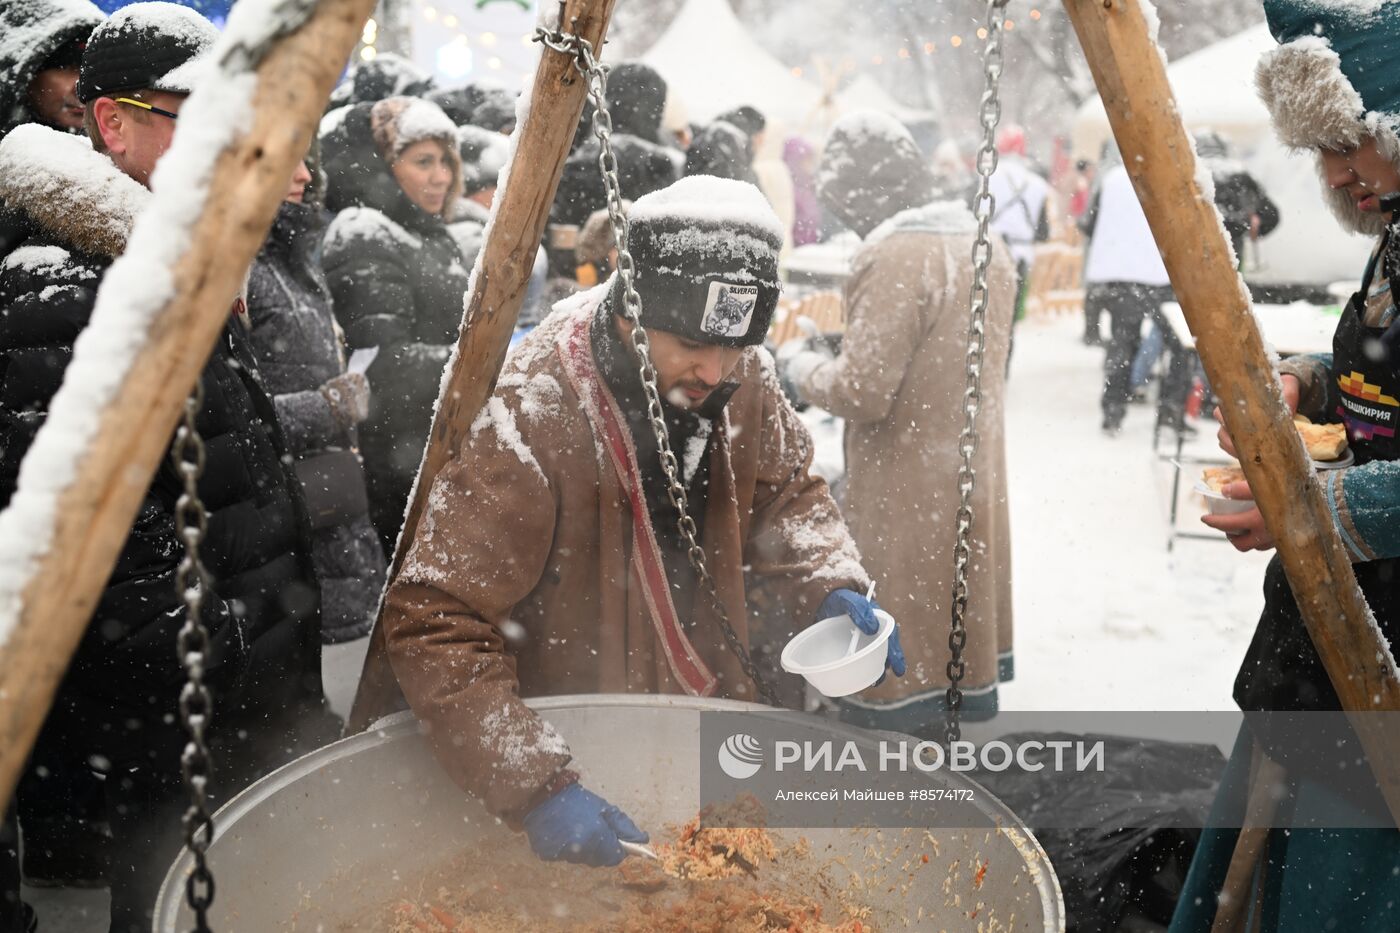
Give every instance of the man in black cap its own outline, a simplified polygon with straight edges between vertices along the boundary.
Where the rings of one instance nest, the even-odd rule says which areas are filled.
[[[691,566],[661,463],[618,278],[565,301],[516,349],[458,453],[437,477],[401,572],[386,595],[386,645],[396,675],[449,773],[493,812],[525,831],[539,856],[605,866],[622,860],[620,842],[646,839],[628,819],[580,784],[565,740],[520,701],[522,695],[635,692],[758,699],[757,686],[729,643],[706,589]],[[825,482],[810,473],[813,442],[779,387],[771,358],[761,347],[777,303],[781,226],[756,187],[731,180],[692,177],[633,202],[629,240],[664,420],[695,530],[737,643],[759,656],[817,619],[847,613],[874,632],[873,605],[862,596],[870,582]],[[904,667],[896,646],[889,659],[897,675]]]
[[[136,217],[151,198],[147,185],[171,138],[200,60],[218,37],[212,25],[187,7],[151,2],[125,7],[91,33],[77,87],[91,141],[36,125],[20,126],[0,142],[0,198],[23,218],[26,237],[0,267],[0,508],[24,493],[19,466],[42,424],[110,263],[123,252]],[[204,604],[211,645],[205,677],[213,692],[214,719],[207,735],[215,754],[215,805],[253,778],[336,734],[321,691],[319,594],[312,567],[309,525],[271,401],[260,385],[239,299],[200,376],[204,400],[196,421],[207,454],[198,490],[209,515],[201,553],[213,579]],[[181,751],[185,742],[178,715],[182,674],[175,639],[185,617],[175,575],[183,552],[174,521],[183,482],[167,457],[158,468],[34,749],[35,771],[42,776],[81,762],[106,772],[105,790],[114,842],[108,874],[112,895],[111,931],[148,930],[158,885],[181,845]]]

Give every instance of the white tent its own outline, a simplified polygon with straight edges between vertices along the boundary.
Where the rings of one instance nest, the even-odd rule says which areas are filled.
[[[1246,277],[1252,281],[1274,283],[1320,283],[1358,279],[1370,245],[1361,238],[1344,234],[1323,203],[1318,177],[1311,156],[1287,151],[1276,140],[1267,110],[1255,93],[1254,74],[1258,58],[1276,44],[1263,23],[1175,61],[1168,66],[1168,76],[1187,130],[1213,129],[1230,142],[1238,157],[1280,208],[1282,221],[1275,233],[1259,242],[1258,257],[1246,257]],[[1095,161],[1111,131],[1101,102],[1096,96],[1080,107],[1071,130],[1075,153],[1079,157]]]
[[[798,77],[757,43],[738,19],[726,0],[689,0],[667,30],[642,59],[662,75],[674,93],[678,93],[692,120],[707,121],[727,110],[746,103],[759,109],[766,117],[792,133],[819,126],[822,118],[822,92],[817,86]]]
[[[887,113],[904,123],[915,123],[931,119],[935,115],[928,111],[904,106],[897,101],[868,73],[862,72],[835,95],[835,110],[837,114],[860,110],[874,110]]]

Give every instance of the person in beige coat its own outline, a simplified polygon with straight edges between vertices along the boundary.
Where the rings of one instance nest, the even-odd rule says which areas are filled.
[[[386,644],[395,675],[449,773],[493,812],[525,830],[539,856],[605,866],[623,859],[619,841],[646,840],[624,815],[579,785],[565,740],[520,701],[522,696],[592,693],[676,693],[754,700],[760,695],[723,633],[719,619],[689,563],[659,460],[617,277],[565,301],[516,349],[457,456],[440,472],[402,569],[385,598]],[[708,565],[734,631],[748,651],[782,643],[813,621],[859,604],[869,578],[824,482],[811,474],[812,440],[778,385],[771,357],[761,348],[777,299],[780,225],[756,188],[742,182],[692,177],[634,202],[630,243],[667,428]],[[893,650],[890,663],[898,675],[904,666]]]
[[[826,143],[819,172],[820,196],[864,241],[844,290],[847,326],[839,357],[789,346],[780,352],[786,379],[806,400],[846,420],[847,489],[844,512],[867,569],[877,581],[878,603],[901,622],[909,673],[840,702],[842,718],[863,726],[938,736],[945,714],[959,471],[975,220],[962,202],[933,202],[934,185],[922,154],[903,126],[881,114],[855,114],[836,123]],[[963,690],[967,714],[996,712],[998,683],[1012,674],[1011,562],[1004,438],[1003,389],[1014,303],[1015,267],[998,242],[991,265],[976,474]]]

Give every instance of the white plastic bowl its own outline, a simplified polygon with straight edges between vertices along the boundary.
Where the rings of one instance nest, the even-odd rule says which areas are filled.
[[[819,621],[796,635],[784,648],[780,660],[784,671],[803,676],[811,685],[825,696],[835,698],[854,694],[875,684],[885,671],[887,652],[886,644],[894,631],[895,621],[887,612],[877,609],[876,614],[880,624],[877,633],[872,635],[861,634],[853,652],[847,653],[852,635],[857,630],[849,615],[830,617]]]
[[[1204,498],[1210,514],[1215,515],[1226,515],[1247,512],[1256,507],[1256,502],[1251,499],[1246,500],[1230,499],[1210,489],[1203,480],[1196,482],[1193,488]]]

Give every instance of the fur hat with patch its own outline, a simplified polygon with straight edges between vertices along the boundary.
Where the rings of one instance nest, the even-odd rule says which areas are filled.
[[[1280,46],[1262,56],[1256,70],[1256,85],[1282,143],[1298,149],[1351,149],[1373,136],[1382,154],[1400,166],[1400,80],[1394,67],[1400,48],[1400,0],[1264,0],[1269,28]],[[1375,232],[1384,220],[1375,215],[1362,215],[1344,192],[1329,192],[1329,202],[1342,221],[1360,232]]]
[[[780,293],[778,256],[783,240],[783,226],[760,191],[749,183],[706,176],[691,176],[636,200],[629,211],[629,249],[636,267],[635,285],[642,302],[642,324],[702,343],[733,347],[760,345],[767,335]],[[614,310],[622,308],[621,281],[616,276],[611,300]]]

